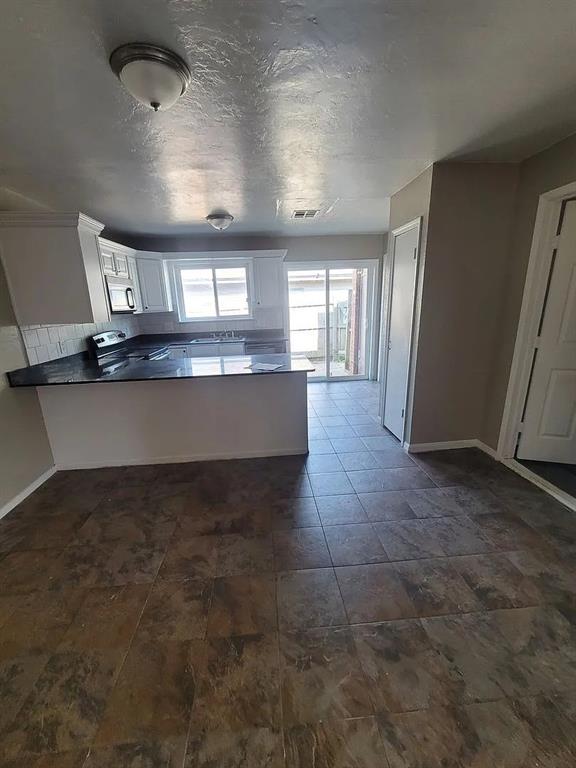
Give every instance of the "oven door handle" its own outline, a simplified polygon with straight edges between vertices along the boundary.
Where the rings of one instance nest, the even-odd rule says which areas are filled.
[[[131,288],[126,288],[126,299],[129,309],[135,309],[134,296],[133,289]]]

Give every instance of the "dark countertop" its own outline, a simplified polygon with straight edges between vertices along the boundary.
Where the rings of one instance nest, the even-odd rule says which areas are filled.
[[[85,353],[57,359],[53,361],[16,370],[7,374],[11,387],[23,387],[134,381],[181,379],[246,375],[264,375],[313,371],[314,367],[307,358],[288,354],[186,358],[173,360],[167,359],[153,361],[134,358],[117,358],[104,362],[89,358]],[[255,372],[246,367],[253,363],[263,363],[282,364],[281,368],[271,372]]]

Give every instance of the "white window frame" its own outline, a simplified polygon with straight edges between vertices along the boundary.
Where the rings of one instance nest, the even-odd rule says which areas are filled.
[[[179,322],[184,323],[191,323],[200,322],[225,323],[235,320],[252,320],[254,309],[254,267],[253,260],[249,258],[233,259],[182,259],[171,262],[171,272],[177,303]],[[236,315],[213,315],[191,318],[186,316],[181,275],[181,271],[187,269],[211,269],[213,274],[213,285],[216,310],[219,311],[218,295],[215,270],[223,268],[244,268],[246,273],[248,313]]]

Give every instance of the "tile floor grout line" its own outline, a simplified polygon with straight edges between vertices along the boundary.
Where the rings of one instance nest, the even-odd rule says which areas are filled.
[[[340,596],[341,601],[348,624],[350,627],[350,617],[344,599],[339,581],[336,572],[332,554],[326,536],[323,523],[321,519],[321,525],[326,548],[328,552],[332,566],[332,570],[333,576],[336,582]]]
[[[496,556],[500,555],[504,556],[516,553],[529,553],[539,552],[542,550],[515,548],[512,549],[471,552],[459,554],[427,555],[424,557],[419,557],[396,559],[391,559],[374,562],[358,562],[345,565],[333,564],[330,566],[314,566],[294,568],[282,569],[278,571],[283,573],[314,570],[326,570],[330,568],[353,568],[383,565],[395,565],[405,563],[420,563],[433,560],[442,561],[463,558],[473,558]],[[331,528],[355,525],[373,525],[369,522],[367,523],[343,523],[335,525],[327,525],[326,527]],[[388,552],[380,540],[381,545],[388,557]],[[309,530],[310,527],[291,530]],[[324,526],[314,526],[314,528],[322,527]]]
[[[151,594],[153,586],[157,577],[157,573],[154,580],[151,584],[141,610],[133,632],[131,636],[125,652],[116,672],[113,684],[108,694],[105,705],[102,711],[102,715],[88,746],[90,752],[95,746],[103,746],[95,744],[110,701],[119,681],[129,653],[131,649],[145,609]]]
[[[458,612],[449,612],[420,616],[416,614],[415,615],[392,618],[360,621],[343,624],[316,624],[304,627],[295,627],[282,630],[289,634],[294,633],[336,630],[349,629],[360,627],[367,627],[378,626],[384,624],[393,624],[401,622],[413,622],[420,623],[427,620],[448,619],[478,615],[482,615],[502,612],[521,611],[539,608],[551,608],[558,611],[557,604],[549,602],[542,602],[525,606],[516,606],[504,608],[485,608],[483,607],[478,609]],[[245,635],[237,635],[241,637]]]

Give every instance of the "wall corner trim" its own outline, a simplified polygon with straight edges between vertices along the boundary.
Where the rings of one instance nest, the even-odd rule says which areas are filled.
[[[12,510],[48,480],[51,476],[55,474],[58,469],[54,466],[44,472],[29,485],[18,494],[0,508],[0,519],[7,515]]]

